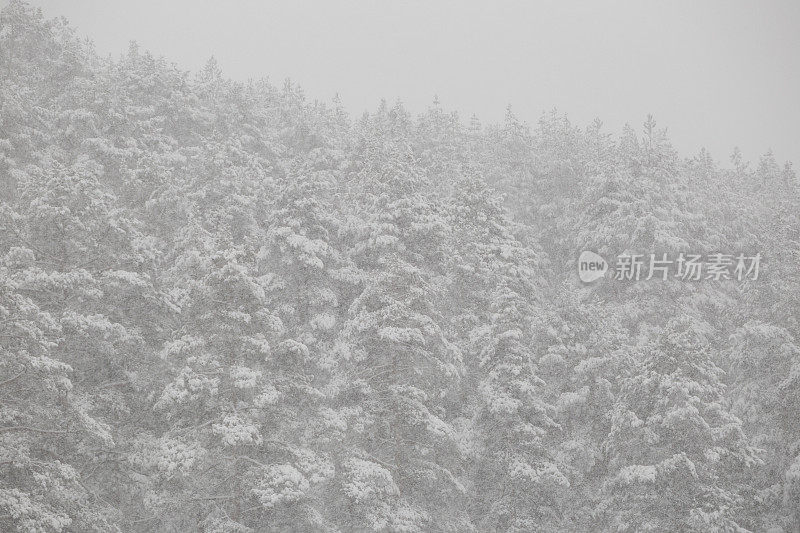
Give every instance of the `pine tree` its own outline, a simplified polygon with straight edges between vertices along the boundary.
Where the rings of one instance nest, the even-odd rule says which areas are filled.
[[[525,301],[507,286],[501,284],[492,302],[490,323],[475,341],[481,346],[479,358],[485,376],[478,385],[480,400],[475,423],[479,436],[479,451],[472,482],[473,501],[470,507],[478,530],[547,531],[558,525],[558,502],[569,487],[569,481],[561,471],[552,452],[555,434],[561,429],[554,420],[555,410],[544,398],[545,382],[538,376],[537,363],[532,356],[530,330],[527,320],[532,313]]]
[[[748,494],[739,481],[741,473],[758,466],[760,459],[745,437],[741,421],[731,413],[725,402],[721,371],[713,362],[708,343],[690,318],[673,319],[654,340],[632,353],[618,404],[614,410],[611,430],[606,443],[612,458],[612,473],[602,488],[605,498],[597,507],[598,518],[609,528],[622,531],[658,530],[683,531],[722,531],[748,529],[740,513]]]

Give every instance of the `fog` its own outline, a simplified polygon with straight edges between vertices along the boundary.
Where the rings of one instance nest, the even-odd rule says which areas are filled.
[[[198,69],[213,54],[227,75],[236,79],[267,77],[276,84],[289,77],[304,88],[308,98],[329,100],[338,92],[345,106],[355,114],[375,107],[381,98],[403,101],[412,112],[422,111],[437,94],[445,108],[457,110],[465,119],[474,113],[485,123],[501,120],[508,104],[520,118],[534,124],[542,112],[556,107],[581,126],[599,116],[614,133],[627,121],[638,129],[648,113],[654,114],[660,126],[665,126],[682,155],[690,155],[703,146],[724,163],[736,144],[753,163],[771,146],[779,160],[800,160],[800,107],[796,98],[800,91],[800,3],[789,0],[766,2],[731,1],[691,2],[528,2],[422,1],[228,2],[139,0],[132,2],[34,0],[47,16],[64,16],[104,54],[120,55],[133,38],[156,55],[163,55],[186,69]]]

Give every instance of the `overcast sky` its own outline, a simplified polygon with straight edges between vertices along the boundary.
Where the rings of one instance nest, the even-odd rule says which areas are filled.
[[[753,163],[771,146],[780,160],[791,159],[800,165],[800,4],[797,0],[564,2],[560,1],[356,1],[344,0],[304,1],[100,0],[33,0],[48,17],[64,15],[81,34],[93,40],[99,53],[120,55],[130,40],[193,71],[214,55],[227,75],[236,79],[267,76],[276,84],[288,77],[303,86],[308,97],[329,101],[336,92],[354,114],[375,107],[382,96],[391,102],[400,98],[413,113],[423,110],[437,94],[445,108],[458,110],[464,119],[475,112],[485,123],[501,120],[508,103],[523,120],[534,123],[543,111],[556,107],[582,126],[599,116],[614,133],[627,121],[639,129],[647,113],[653,113],[660,126],[667,127],[676,146],[686,156],[705,145],[718,160],[726,160],[736,144]]]

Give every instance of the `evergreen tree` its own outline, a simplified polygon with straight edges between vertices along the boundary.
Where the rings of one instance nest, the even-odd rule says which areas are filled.
[[[597,513],[609,528],[622,531],[660,530],[681,531],[725,531],[747,529],[741,513],[746,493],[740,483],[741,474],[761,463],[756,451],[748,442],[739,419],[732,414],[726,404],[720,369],[713,363],[707,341],[689,318],[679,318],[671,321],[654,340],[631,353],[629,365],[606,444],[612,457],[612,472],[602,489],[607,498],[598,504]]]

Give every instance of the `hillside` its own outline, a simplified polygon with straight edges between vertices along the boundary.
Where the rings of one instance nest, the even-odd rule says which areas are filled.
[[[194,74],[132,45],[120,58],[102,58],[62,20],[47,20],[23,2],[13,0],[0,19],[0,531],[427,531],[800,531],[800,185],[790,164],[780,165],[769,152],[751,166],[736,152],[721,165],[706,152],[679,156],[652,117],[633,117],[644,125],[606,134],[600,121],[581,128],[554,110],[529,127],[509,110],[504,123],[488,125],[450,113],[437,99],[420,117],[385,101],[365,117],[350,117],[338,102],[309,102],[298,86],[230,82],[213,60]],[[625,253],[661,258],[727,255],[730,274],[687,279],[671,269],[665,278],[578,280],[577,259],[583,250],[595,251],[614,267]],[[738,256],[762,258],[759,271],[735,271]]]

